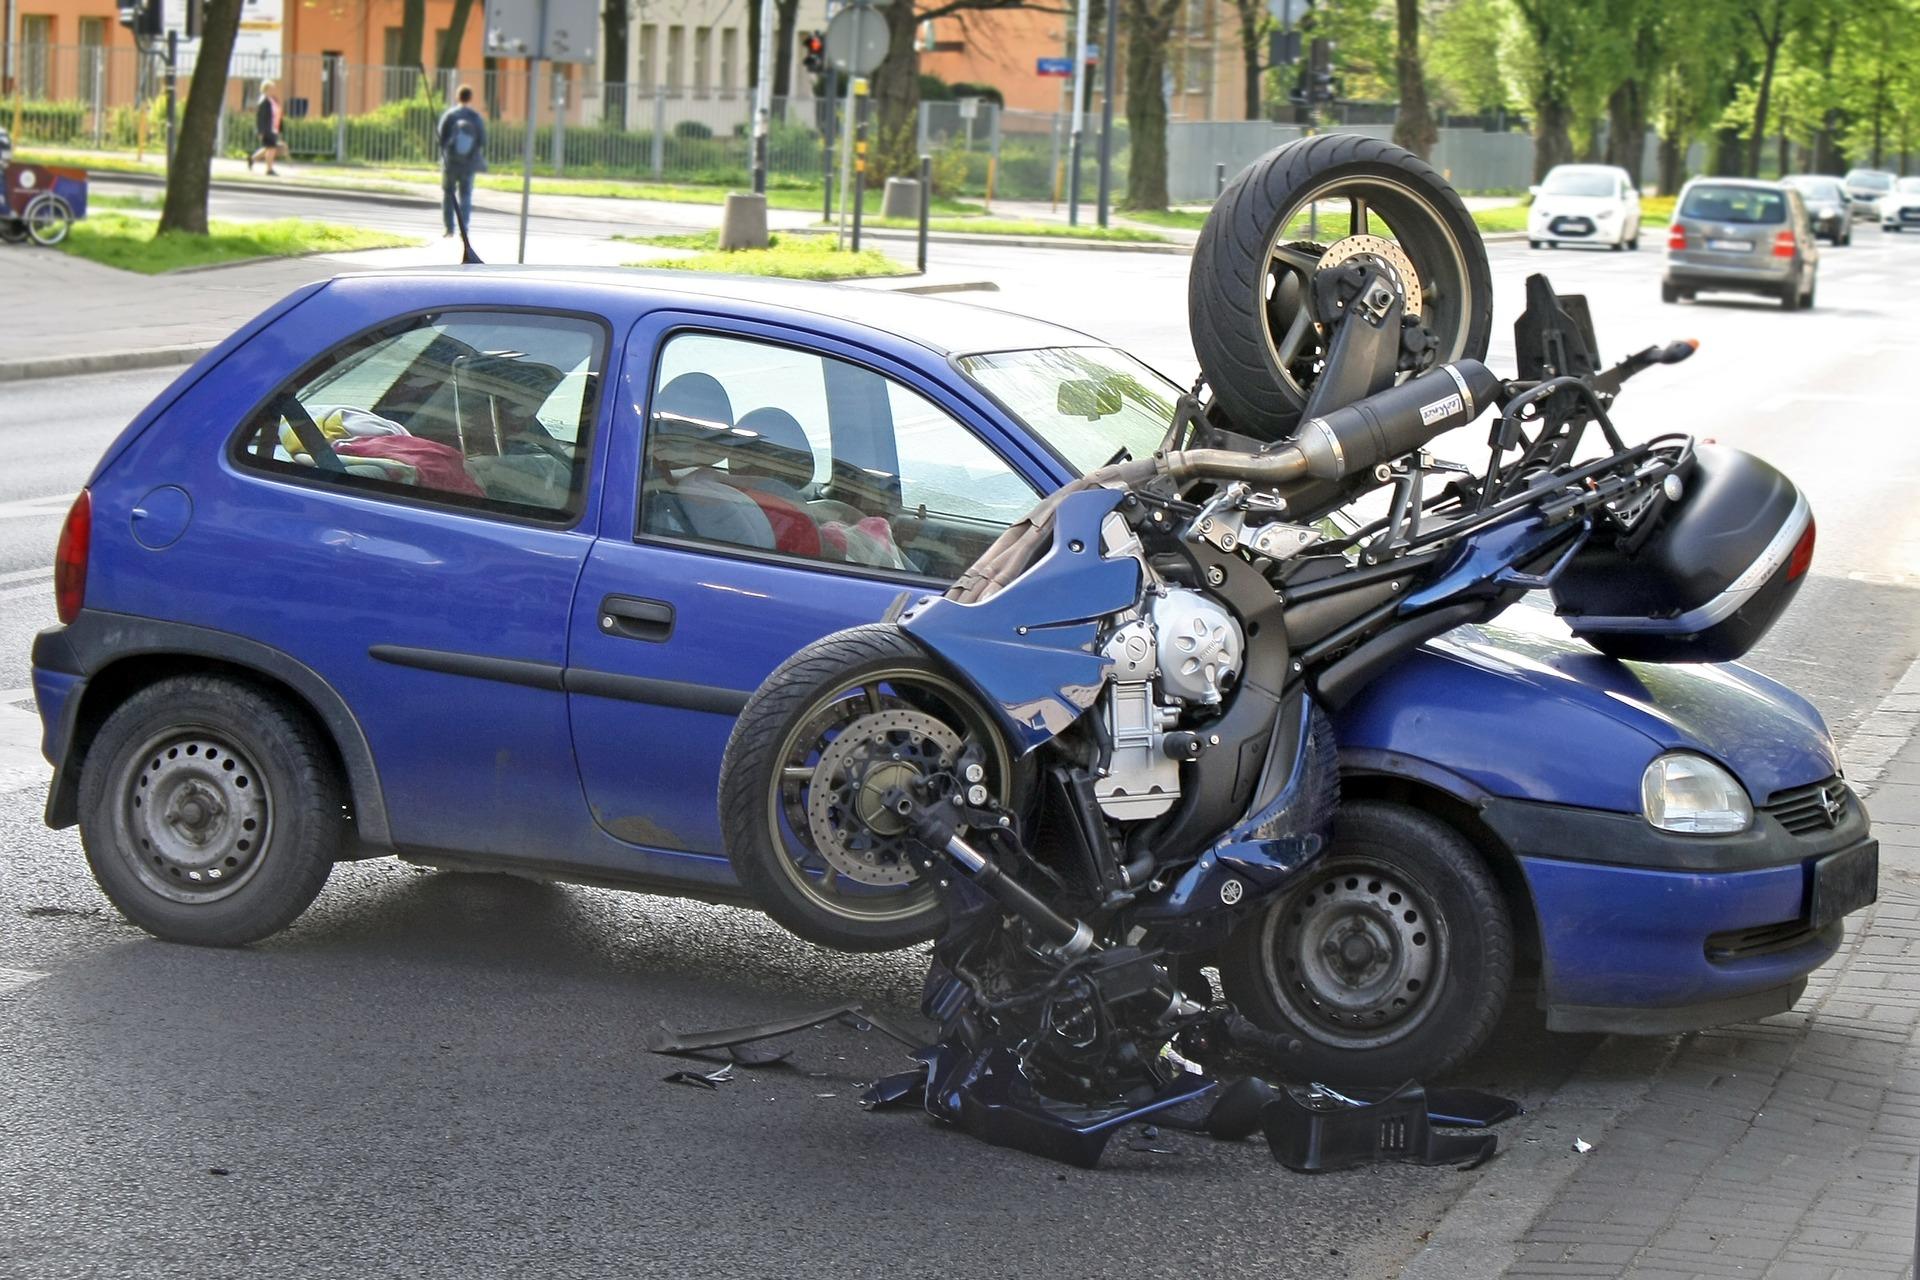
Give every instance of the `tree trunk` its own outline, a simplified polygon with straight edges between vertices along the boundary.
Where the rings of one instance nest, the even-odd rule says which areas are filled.
[[[1573,153],[1570,129],[1572,108],[1558,96],[1557,87],[1549,85],[1536,95],[1533,104],[1535,119],[1535,138],[1534,181],[1541,181],[1550,169],[1557,165],[1572,162]]]
[[[1814,136],[1810,168],[1812,172],[1827,173],[1837,171],[1842,167],[1835,143],[1835,136],[1839,118],[1838,108],[1829,107],[1823,115],[1821,126]]]
[[[1255,0],[1234,0],[1239,19],[1245,87],[1244,92],[1244,119],[1257,120],[1264,117],[1264,99],[1261,60],[1262,19],[1266,9]],[[1103,56],[1111,56],[1104,49]],[[1121,0],[1109,0],[1117,4]]]
[[[776,27],[774,43],[774,67],[772,93],[777,100],[792,96],[792,70],[795,54],[797,18],[799,0],[776,0]]]
[[[1714,156],[1711,166],[1713,173],[1718,176],[1739,176],[1743,173],[1741,144],[1738,131],[1728,128],[1721,128],[1714,132]]]
[[[1429,159],[1437,139],[1437,132],[1430,113],[1420,46],[1420,0],[1396,0],[1397,16],[1397,45],[1396,62],[1399,102],[1393,137],[1395,143],[1417,154],[1424,160]]]
[[[475,0],[455,0],[449,23],[439,47],[435,65],[441,70],[458,69],[467,23]]]
[[[398,59],[398,66],[409,69],[421,67],[423,61],[426,9],[426,0],[403,0],[403,21]]]
[[[1123,16],[1126,23],[1127,60],[1125,81],[1128,130],[1130,141],[1127,189],[1122,208],[1147,212],[1167,209],[1169,201],[1167,174],[1167,106],[1163,91],[1166,68],[1166,50],[1179,0],[1124,0]]]
[[[875,181],[887,174],[909,175],[917,169],[917,138],[920,95],[916,33],[919,19],[912,0],[896,0],[878,12],[885,15],[889,40],[887,54],[872,77],[871,85],[876,121],[869,150],[873,160],[869,181]]]
[[[1746,175],[1752,177],[1759,177],[1760,160],[1770,102],[1772,84],[1780,42],[1779,28],[1776,26],[1774,35],[1767,44],[1761,79],[1757,95],[1752,131],[1748,140]]]
[[[604,0],[601,18],[603,68],[601,93],[604,122],[616,128],[626,128],[628,102],[629,12],[627,0]],[[472,0],[460,0],[461,12]]]
[[[169,170],[164,203],[156,234],[182,233],[206,236],[208,230],[207,207],[211,163],[219,114],[223,105],[230,59],[239,26],[243,0],[207,0],[203,15],[200,46]]]
[[[1636,189],[1642,184],[1646,109],[1641,87],[1637,79],[1628,79],[1615,89],[1608,99],[1608,162],[1626,170]]]
[[[1676,195],[1684,180],[1684,162],[1685,150],[1682,139],[1679,135],[1661,136],[1658,149],[1658,193],[1667,196]]]

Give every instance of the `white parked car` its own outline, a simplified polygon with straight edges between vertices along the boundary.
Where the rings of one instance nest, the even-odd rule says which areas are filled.
[[[1878,207],[1882,232],[1901,231],[1908,228],[1920,229],[1920,177],[1905,177],[1897,180],[1889,193],[1880,198]]]
[[[1534,199],[1527,223],[1530,248],[1576,243],[1604,244],[1613,250],[1638,248],[1641,212],[1639,193],[1624,168],[1600,165],[1563,165],[1552,168],[1541,183],[1531,188]]]

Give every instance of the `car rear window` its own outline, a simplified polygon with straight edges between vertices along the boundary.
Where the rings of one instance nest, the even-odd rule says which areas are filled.
[[[235,451],[241,464],[300,480],[544,520],[571,519],[580,509],[607,340],[603,324],[586,318],[536,313],[465,310],[413,315],[341,344],[314,361],[275,392],[243,429]]]
[[[1741,224],[1784,224],[1787,220],[1787,202],[1782,192],[1762,188],[1704,185],[1690,189],[1680,209],[1680,216],[1691,219]]]
[[[1793,179],[1793,183],[1807,199],[1827,201],[1837,201],[1843,198],[1843,193],[1838,180],[1826,178]]]

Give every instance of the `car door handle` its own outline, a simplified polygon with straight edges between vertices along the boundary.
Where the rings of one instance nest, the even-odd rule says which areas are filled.
[[[675,616],[673,605],[663,601],[618,595],[609,595],[600,603],[599,624],[602,632],[612,636],[654,642],[664,642],[671,637]]]

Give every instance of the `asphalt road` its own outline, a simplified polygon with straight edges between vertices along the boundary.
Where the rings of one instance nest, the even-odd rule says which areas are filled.
[[[1390,1275],[1472,1175],[1397,1167],[1312,1178],[1286,1174],[1259,1147],[1164,1135],[1161,1154],[1117,1145],[1106,1167],[1089,1174],[987,1147],[909,1114],[865,1115],[854,1101],[863,1084],[901,1064],[888,1042],[842,1027],[795,1037],[791,1067],[749,1073],[711,1093],[662,1081],[677,1064],[646,1054],[641,1041],[654,1022],[721,1026],[849,998],[910,1009],[922,969],[918,956],[847,958],[806,946],[750,912],[374,862],[341,867],[310,914],[283,935],[243,951],[211,952],[156,943],[118,919],[88,879],[74,834],[40,827],[38,787],[0,793],[0,1276],[181,1276],[763,1273],[777,1275]],[[1682,427],[1763,452],[1809,490],[1822,525],[1814,579],[1754,662],[1808,692],[1838,726],[1854,724],[1920,648],[1920,525],[1909,496],[1920,473],[1920,446],[1906,429],[1899,307],[1920,280],[1920,244],[1868,234],[1827,257],[1818,310],[1801,316],[1746,302],[1663,308],[1657,301],[1658,254],[1533,253],[1495,245],[1498,369],[1524,274],[1545,264],[1563,290],[1587,290],[1609,354],[1681,334],[1704,340],[1693,363],[1644,376],[1621,403],[1629,436]],[[19,735],[30,633],[51,621],[50,554],[64,505],[113,433],[170,375],[145,373],[0,386],[0,736]],[[996,304],[1093,328],[1186,378],[1183,258],[943,246],[942,259],[1003,282]],[[1590,1041],[1544,1035],[1523,1010],[1467,1077],[1540,1100],[1580,1061]]]

